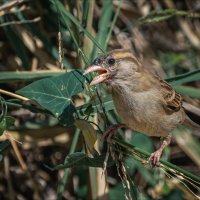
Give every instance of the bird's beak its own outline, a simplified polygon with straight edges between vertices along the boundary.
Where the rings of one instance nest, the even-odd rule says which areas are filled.
[[[110,75],[109,71],[105,68],[101,66],[96,65],[92,65],[86,69],[83,75],[85,75],[92,72],[96,72],[100,74],[100,75],[97,76],[93,78],[93,79],[90,84],[90,85],[94,85],[104,82],[108,79],[109,79]]]

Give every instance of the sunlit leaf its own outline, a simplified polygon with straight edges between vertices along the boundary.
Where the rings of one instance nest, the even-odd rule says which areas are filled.
[[[34,100],[43,107],[49,111],[64,124],[69,125],[73,123],[74,119],[75,108],[72,104],[72,96],[79,93],[83,91],[83,83],[84,79],[82,75],[80,70],[76,70],[69,72],[60,76],[49,78],[44,79],[36,81],[25,87],[17,91],[17,93],[18,93],[29,98],[30,99]]]

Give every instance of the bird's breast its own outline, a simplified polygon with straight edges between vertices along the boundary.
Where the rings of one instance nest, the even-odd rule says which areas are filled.
[[[128,90],[124,91],[121,90],[120,93],[118,91],[114,91],[113,94],[113,98],[116,109],[120,117],[125,124],[130,128],[136,131],[138,131],[146,134],[152,136],[165,136],[169,134],[170,129],[169,125],[167,129],[163,128],[163,124],[165,120],[167,124],[168,123],[169,123],[167,120],[164,109],[158,100],[159,98],[157,92],[151,91],[138,92],[134,93],[134,92]]]

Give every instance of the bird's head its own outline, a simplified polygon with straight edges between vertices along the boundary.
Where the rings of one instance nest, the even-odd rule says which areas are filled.
[[[117,85],[121,83],[122,81],[124,82],[133,78],[139,77],[141,73],[140,73],[142,65],[141,64],[135,56],[130,51],[124,50],[115,50],[111,51],[106,54],[99,57],[94,60],[93,64],[86,69],[84,74],[89,74],[87,73],[96,72],[100,74],[94,78],[90,84],[90,85],[94,85],[100,83],[104,83],[102,82],[112,85]]]

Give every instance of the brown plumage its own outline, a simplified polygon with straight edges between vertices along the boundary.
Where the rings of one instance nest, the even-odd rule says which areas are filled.
[[[149,159],[153,165],[158,165],[160,157],[165,146],[170,143],[172,130],[180,124],[192,124],[198,126],[188,118],[182,106],[182,97],[166,82],[153,73],[140,62],[130,51],[120,50],[114,50],[94,60],[93,65],[86,69],[85,74],[91,72],[99,72],[100,75],[95,77],[90,84],[92,85],[105,82],[111,89],[114,103],[117,111],[122,120],[126,125],[127,127],[150,136],[163,137],[165,138],[162,145],[156,152],[152,153]]]

